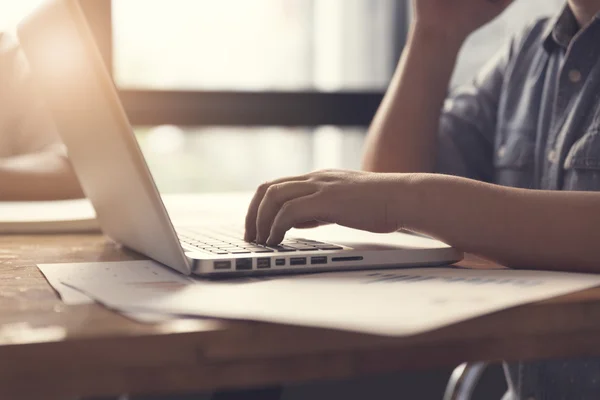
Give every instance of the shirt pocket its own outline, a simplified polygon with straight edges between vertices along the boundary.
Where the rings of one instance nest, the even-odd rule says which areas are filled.
[[[503,140],[500,144],[496,146],[496,152],[494,157],[495,177],[495,183],[500,185],[513,187],[526,188],[533,188],[534,172],[535,145],[533,139],[527,134],[516,131],[512,131],[502,135]]]
[[[564,178],[563,189],[573,191],[600,191],[600,126],[594,125],[582,138],[575,142],[568,153],[564,163]]]

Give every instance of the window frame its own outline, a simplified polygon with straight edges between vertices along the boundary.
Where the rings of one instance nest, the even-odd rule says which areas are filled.
[[[144,126],[168,124],[184,126],[295,126],[312,127],[326,125],[332,125],[346,127],[365,127],[369,125],[384,95],[383,91],[350,91],[330,92],[308,91],[217,91],[141,90],[119,89],[120,96],[132,125]],[[113,65],[112,0],[80,0],[105,62],[112,75]],[[408,0],[396,0],[394,4],[393,57],[394,68],[405,44],[408,30],[409,18]]]

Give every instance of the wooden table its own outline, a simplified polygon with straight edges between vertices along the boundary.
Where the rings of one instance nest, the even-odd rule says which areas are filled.
[[[104,240],[100,235],[62,236],[0,236],[0,399],[66,399],[76,396],[183,392],[353,377],[401,370],[455,366],[465,361],[490,360],[522,360],[591,355],[600,355],[600,289],[594,289],[557,299],[500,312],[429,333],[408,338],[385,338],[345,332],[244,322],[190,321],[153,326],[136,323],[97,305],[64,306],[34,264],[41,263],[128,260],[140,257]],[[470,256],[463,264],[485,269],[491,265]]]

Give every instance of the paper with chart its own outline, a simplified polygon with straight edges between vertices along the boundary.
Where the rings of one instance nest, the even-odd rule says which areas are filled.
[[[68,276],[75,270],[79,268],[81,264],[39,264],[39,268],[53,288],[57,291],[64,304],[71,305],[80,305],[93,303],[96,301],[82,292],[66,285],[61,282],[64,276]],[[167,321],[173,319],[173,315],[162,313],[140,312],[121,310],[124,315],[139,322],[148,323],[154,323]],[[152,266],[155,262],[145,260],[142,261],[118,262],[122,270],[136,271],[148,265]],[[160,267],[151,276],[147,276],[144,280],[147,284],[152,279],[159,281],[165,278],[159,273]],[[112,267],[112,263],[93,263],[97,267],[101,267],[107,265]],[[187,280],[181,276],[183,282]]]
[[[525,303],[542,300],[600,285],[600,276],[596,275],[512,270],[475,270],[452,268],[429,268],[320,274],[291,277],[218,283],[199,281],[192,283],[182,280],[179,274],[159,266],[153,265],[125,270],[115,262],[109,267],[83,263],[61,279],[63,283],[77,288],[98,301],[112,308],[124,310],[262,321],[356,331],[382,335],[398,336],[415,334]],[[160,273],[160,279],[151,281],[155,273]]]

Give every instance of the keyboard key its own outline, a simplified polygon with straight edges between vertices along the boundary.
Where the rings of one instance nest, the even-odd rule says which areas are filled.
[[[270,248],[276,251],[277,252],[293,252],[297,251],[296,249],[286,246],[275,246]]]
[[[343,250],[343,247],[333,245],[323,244],[316,247],[320,250]]]
[[[248,247],[245,249],[255,253],[271,253],[275,251],[271,249],[256,247],[258,248],[252,248]]]
[[[243,241],[244,230],[237,227],[222,226],[214,228],[202,228],[186,229],[178,233],[181,242],[206,252],[213,254],[225,255],[227,254],[272,253],[274,252],[285,253],[326,250],[326,251],[343,250],[343,247],[315,240],[302,238],[290,237],[286,238],[279,246],[271,246],[267,247],[260,244]]]
[[[318,250],[316,247],[312,246],[305,245],[301,244],[290,244],[285,246],[287,247],[301,251],[307,251]]]

